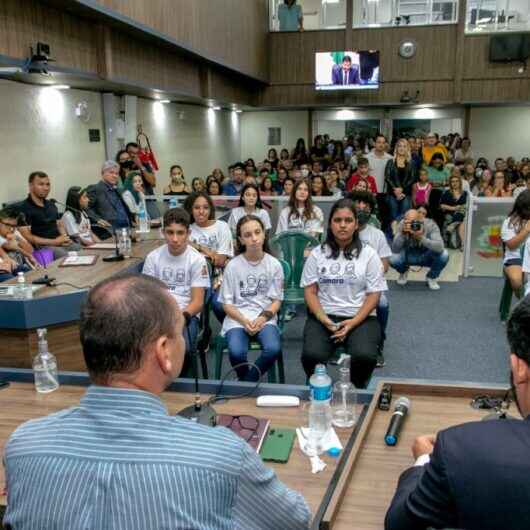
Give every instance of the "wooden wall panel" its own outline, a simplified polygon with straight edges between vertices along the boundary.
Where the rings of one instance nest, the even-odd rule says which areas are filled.
[[[267,78],[268,68],[268,0],[225,0],[218,2],[207,0],[98,0],[99,4],[130,18],[176,40],[186,46],[192,48],[205,57],[220,62],[241,72],[260,78]]]
[[[0,54],[15,58],[24,59],[29,56],[31,45],[35,46],[39,40],[48,43],[51,48],[52,56],[56,61],[55,65],[67,68],[73,68],[91,73],[96,73],[98,66],[97,58],[95,25],[87,23],[83,20],[43,4],[36,0],[1,0],[0,5]]]
[[[470,103],[481,102],[502,104],[507,103],[530,101],[530,83],[528,79],[521,79],[517,80],[511,79],[493,79],[491,80],[463,80],[462,85],[462,101]]]
[[[258,104],[260,91],[262,85],[258,85],[250,83],[242,78],[218,71],[215,69],[210,69],[210,92],[209,97],[215,100],[230,103],[238,103],[244,105],[254,106]]]

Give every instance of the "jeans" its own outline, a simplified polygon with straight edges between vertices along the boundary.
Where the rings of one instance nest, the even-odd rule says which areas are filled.
[[[435,252],[424,247],[419,248],[412,248],[407,250],[403,250],[398,254],[394,254],[389,258],[390,266],[403,275],[411,266],[429,267],[430,269],[426,275],[428,279],[437,279],[447,264],[449,259],[448,253],[445,249],[440,253]]]
[[[388,203],[390,211],[390,216],[392,221],[400,221],[403,217],[406,212],[411,208],[411,202],[410,198],[406,196],[401,200],[397,200],[394,195],[388,195]]]
[[[276,325],[266,324],[262,330],[252,337],[259,342],[262,349],[261,354],[254,363],[259,367],[262,376],[273,366],[281,350],[281,342],[279,329]],[[232,367],[247,360],[250,337],[244,328],[233,328],[226,333],[226,338],[228,345],[230,360]],[[239,379],[243,381],[257,381],[259,378],[259,372],[253,367],[244,366],[236,370]]]
[[[215,290],[211,288],[206,289],[205,296],[205,303],[210,302],[213,311],[218,321],[222,323],[226,315],[224,311],[223,305],[219,301],[219,288]]]
[[[188,325],[184,326],[183,334],[185,343],[185,358],[180,377],[195,377],[195,365],[192,359],[197,355],[196,348],[196,343],[199,330],[199,319],[194,315],[190,320]]]
[[[389,315],[389,302],[383,291],[380,296],[379,302],[376,308],[376,316],[381,328],[381,333],[382,337],[381,342],[384,343],[386,336],[386,331],[388,323]]]

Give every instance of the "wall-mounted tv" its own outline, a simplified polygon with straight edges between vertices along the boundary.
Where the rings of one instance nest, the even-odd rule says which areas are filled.
[[[315,86],[317,90],[344,90],[379,89],[380,70],[379,63],[379,51],[334,51],[332,52],[320,52],[315,54],[316,67],[315,72]]]

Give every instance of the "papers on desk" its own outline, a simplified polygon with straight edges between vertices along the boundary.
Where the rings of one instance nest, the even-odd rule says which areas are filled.
[[[0,298],[13,298],[15,294],[15,290],[17,286],[16,284],[4,285],[0,285]],[[39,290],[45,287],[45,285],[31,285],[32,295]],[[28,285],[25,286],[28,287]]]
[[[102,250],[113,250],[117,247],[115,243],[97,243],[95,244],[90,246],[89,249]]]
[[[59,266],[62,267],[85,266],[89,266],[94,264],[97,260],[98,256],[94,255],[79,255],[75,256],[69,256],[63,259],[63,260]]]

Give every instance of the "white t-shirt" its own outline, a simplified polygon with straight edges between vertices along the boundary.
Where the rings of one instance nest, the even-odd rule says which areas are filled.
[[[231,211],[230,218],[229,216],[228,224],[231,230],[234,235],[236,234],[236,230],[237,224],[240,219],[246,215],[248,215],[244,208],[245,207],[237,207]],[[269,213],[265,209],[261,208],[257,208],[255,212],[252,214],[260,218],[263,223],[266,231],[271,229],[271,223]]]
[[[525,248],[523,258],[523,262],[522,269],[523,273],[530,274],[530,237],[525,244]],[[530,294],[530,278],[527,278],[526,283],[525,292],[525,296]]]
[[[211,286],[206,261],[202,254],[189,245],[185,251],[179,256],[174,256],[170,254],[167,245],[163,245],[148,254],[145,260],[142,273],[157,278],[162,281],[167,285],[170,292],[174,297],[178,305],[181,310],[185,309],[191,301],[191,288],[196,287],[207,288]]]
[[[233,248],[232,236],[228,224],[218,219],[213,225],[206,227],[199,227],[195,222],[191,226],[190,240],[200,245],[203,245],[221,255],[232,257],[234,253]]]
[[[219,297],[221,303],[235,306],[247,319],[252,320],[256,319],[262,311],[267,309],[273,301],[283,300],[283,283],[284,279],[282,266],[278,260],[269,254],[265,254],[262,260],[256,265],[249,262],[241,253],[229,262],[225,269]],[[232,319],[227,315],[223,322],[221,333],[224,335],[231,329],[243,327],[240,323]],[[267,322],[267,325],[277,325],[277,316]]]
[[[276,234],[292,230],[299,230],[305,232],[318,233],[322,233],[324,229],[324,216],[322,210],[317,206],[313,204],[313,210],[314,216],[310,219],[305,219],[303,216],[304,208],[298,208],[299,216],[294,216],[290,215],[291,208],[288,206],[282,209],[279,216]]]
[[[318,287],[318,297],[323,310],[328,315],[351,317],[355,316],[364,303],[367,294],[386,291],[387,285],[383,275],[383,265],[375,250],[368,245],[364,245],[358,258],[347,261],[342,252],[336,260],[329,257],[331,250],[326,246],[324,250],[321,245],[313,249],[304,266],[300,287],[306,287],[316,283]]]
[[[369,224],[367,224],[363,229],[359,231],[359,236],[363,244],[367,244],[377,252],[380,259],[389,258],[392,254],[390,247],[384,234],[381,230]]]
[[[93,240],[91,230],[90,220],[87,216],[83,214],[79,223],[78,224],[72,212],[66,211],[62,217],[62,221],[64,225],[66,231],[69,236],[78,236],[83,239],[89,241]]]
[[[381,194],[385,188],[385,169],[388,161],[392,159],[391,155],[385,152],[382,158],[380,158],[374,154],[373,149],[366,157],[370,164],[370,175],[372,175],[376,181],[377,189]]]
[[[502,224],[501,233],[501,237],[503,242],[505,243],[518,235],[511,223],[510,218],[506,218]],[[510,249],[505,245],[505,251],[503,263],[511,259],[521,259],[521,247],[524,242],[515,249]]]

